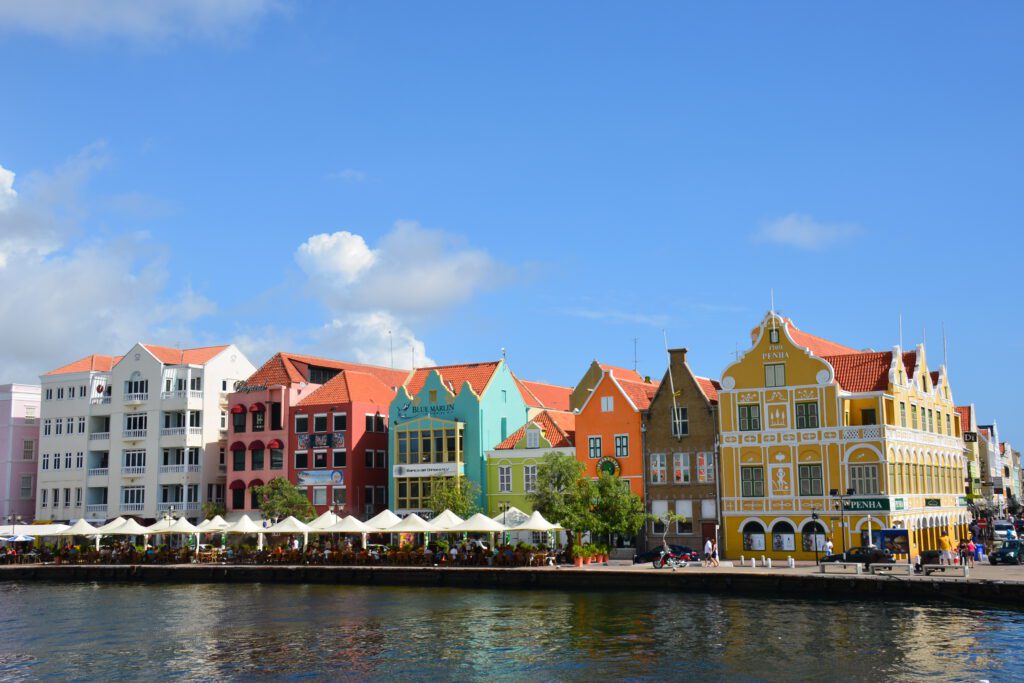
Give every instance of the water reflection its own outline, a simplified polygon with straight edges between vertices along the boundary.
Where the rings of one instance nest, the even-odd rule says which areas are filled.
[[[0,650],[0,676],[4,679],[148,680],[171,678],[207,679],[262,679],[300,677],[323,680],[408,679],[582,680],[600,678],[750,680],[902,680],[935,677],[947,680],[1016,678],[1013,659],[1024,643],[1024,616],[1016,612],[880,603],[850,603],[674,594],[529,592],[375,587],[246,585],[149,586],[0,584],[0,629],[7,645]]]

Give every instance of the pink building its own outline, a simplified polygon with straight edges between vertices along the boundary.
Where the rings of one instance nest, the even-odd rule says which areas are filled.
[[[35,491],[39,436],[40,389],[38,385],[6,384],[0,386],[0,519],[0,524],[8,524],[10,515],[20,515],[23,522],[33,521],[35,509]]]

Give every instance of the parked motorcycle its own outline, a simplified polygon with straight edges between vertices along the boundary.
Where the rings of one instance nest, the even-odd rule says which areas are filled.
[[[666,552],[663,550],[658,558],[653,561],[653,567],[656,569],[667,567],[674,569],[688,566],[691,556],[683,554],[677,555],[671,552]]]

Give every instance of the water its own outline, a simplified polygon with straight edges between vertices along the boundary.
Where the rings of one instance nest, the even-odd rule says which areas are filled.
[[[316,680],[615,680],[619,679],[768,680],[1020,680],[1024,674],[1016,660],[1024,645],[1024,612],[931,605],[807,601],[686,594],[543,592],[377,587],[264,585],[57,585],[0,583],[0,676],[5,680],[158,680],[172,678],[223,680],[311,679]]]

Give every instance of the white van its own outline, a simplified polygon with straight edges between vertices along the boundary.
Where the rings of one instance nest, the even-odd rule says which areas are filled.
[[[1007,521],[995,521],[993,524],[993,538],[996,540],[1006,540],[1008,537],[1008,532],[1013,532],[1013,525]],[[1015,538],[1017,534],[1013,533],[1011,537]]]

